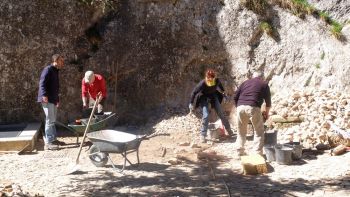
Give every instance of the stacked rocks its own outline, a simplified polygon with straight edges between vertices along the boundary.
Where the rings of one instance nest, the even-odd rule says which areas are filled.
[[[274,124],[274,129],[279,129],[279,134],[278,138],[281,143],[293,141],[302,141],[307,146],[313,146],[316,144],[327,140],[329,136],[334,135],[334,129],[331,128],[331,125],[335,125],[346,132],[346,131],[350,132],[350,95],[346,93],[328,89],[318,90],[312,89],[299,90],[301,91],[296,90],[288,94],[283,94],[273,95],[272,101],[273,105],[271,111],[271,118],[272,122],[278,122],[273,120],[275,116],[280,117],[288,122],[288,120],[300,120],[300,124],[291,124],[293,125],[284,128],[280,126],[286,124]]]

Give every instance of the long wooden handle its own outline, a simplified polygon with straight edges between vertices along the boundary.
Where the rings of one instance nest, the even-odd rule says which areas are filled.
[[[85,129],[82,141],[80,145],[79,151],[76,159],[76,164],[79,164],[79,159],[81,152],[84,141],[86,137],[87,132],[89,128],[91,120],[95,112],[97,104],[98,104],[101,97],[101,96],[100,92],[97,96],[96,100],[95,102],[91,113],[87,124]]]

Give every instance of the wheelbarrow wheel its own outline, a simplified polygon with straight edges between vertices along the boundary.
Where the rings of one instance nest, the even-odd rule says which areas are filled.
[[[89,157],[92,163],[97,167],[103,167],[108,161],[108,153],[106,153],[100,152],[99,148],[97,146],[93,145],[92,145],[89,152]]]

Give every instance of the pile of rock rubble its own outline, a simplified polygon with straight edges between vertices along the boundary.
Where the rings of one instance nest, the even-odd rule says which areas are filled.
[[[294,90],[287,94],[274,94],[272,97],[272,108],[270,111],[270,120],[271,125],[270,129],[278,131],[278,143],[285,143],[293,141],[302,142],[305,148],[309,148],[316,147],[319,143],[327,144],[332,136],[339,135],[339,131],[343,131],[347,136],[339,136],[346,139],[346,137],[350,138],[350,94],[329,89],[317,89]],[[186,132],[192,135],[192,139],[196,139],[199,135],[199,130],[201,126],[201,118],[200,114],[195,115],[190,113],[181,111],[181,115],[177,116],[171,110],[163,114],[162,121],[153,126],[153,130],[148,133],[169,133],[178,131],[182,132]],[[237,127],[232,125],[234,129]]]
[[[327,143],[327,139],[342,131],[344,135],[339,137],[347,138],[345,135],[350,134],[350,95],[345,92],[341,92],[333,90],[327,90],[307,89],[300,91],[296,90],[287,95],[273,95],[272,100],[272,108],[270,112],[271,116],[270,120],[273,122],[280,122],[281,124],[275,124],[273,129],[277,129],[279,134],[278,139],[281,143],[293,141],[299,141],[303,142],[303,145],[307,147],[313,147],[320,143]],[[298,123],[290,124],[290,127],[280,127],[285,123],[296,122],[300,122]]]
[[[0,197],[42,197],[42,195],[38,194],[33,195],[35,196],[28,194],[30,193],[23,192],[21,188],[18,184],[13,183],[9,181],[0,181]]]

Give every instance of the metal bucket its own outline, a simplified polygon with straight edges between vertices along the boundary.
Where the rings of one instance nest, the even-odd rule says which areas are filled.
[[[272,162],[270,161],[275,161],[276,159],[275,154],[275,150],[274,145],[264,145],[264,147],[263,147],[266,157],[267,161]]]
[[[302,155],[302,145],[299,145],[301,144],[297,142],[294,142],[290,143],[284,144],[284,146],[292,148],[292,158],[293,160],[297,160],[301,159]]]
[[[291,163],[292,161],[292,156],[293,148],[279,144],[276,144],[275,147],[275,151],[276,161],[278,164],[282,164],[287,165]]]
[[[269,131],[265,132],[264,135],[264,145],[276,145],[277,141],[277,132],[275,129],[273,132]]]

